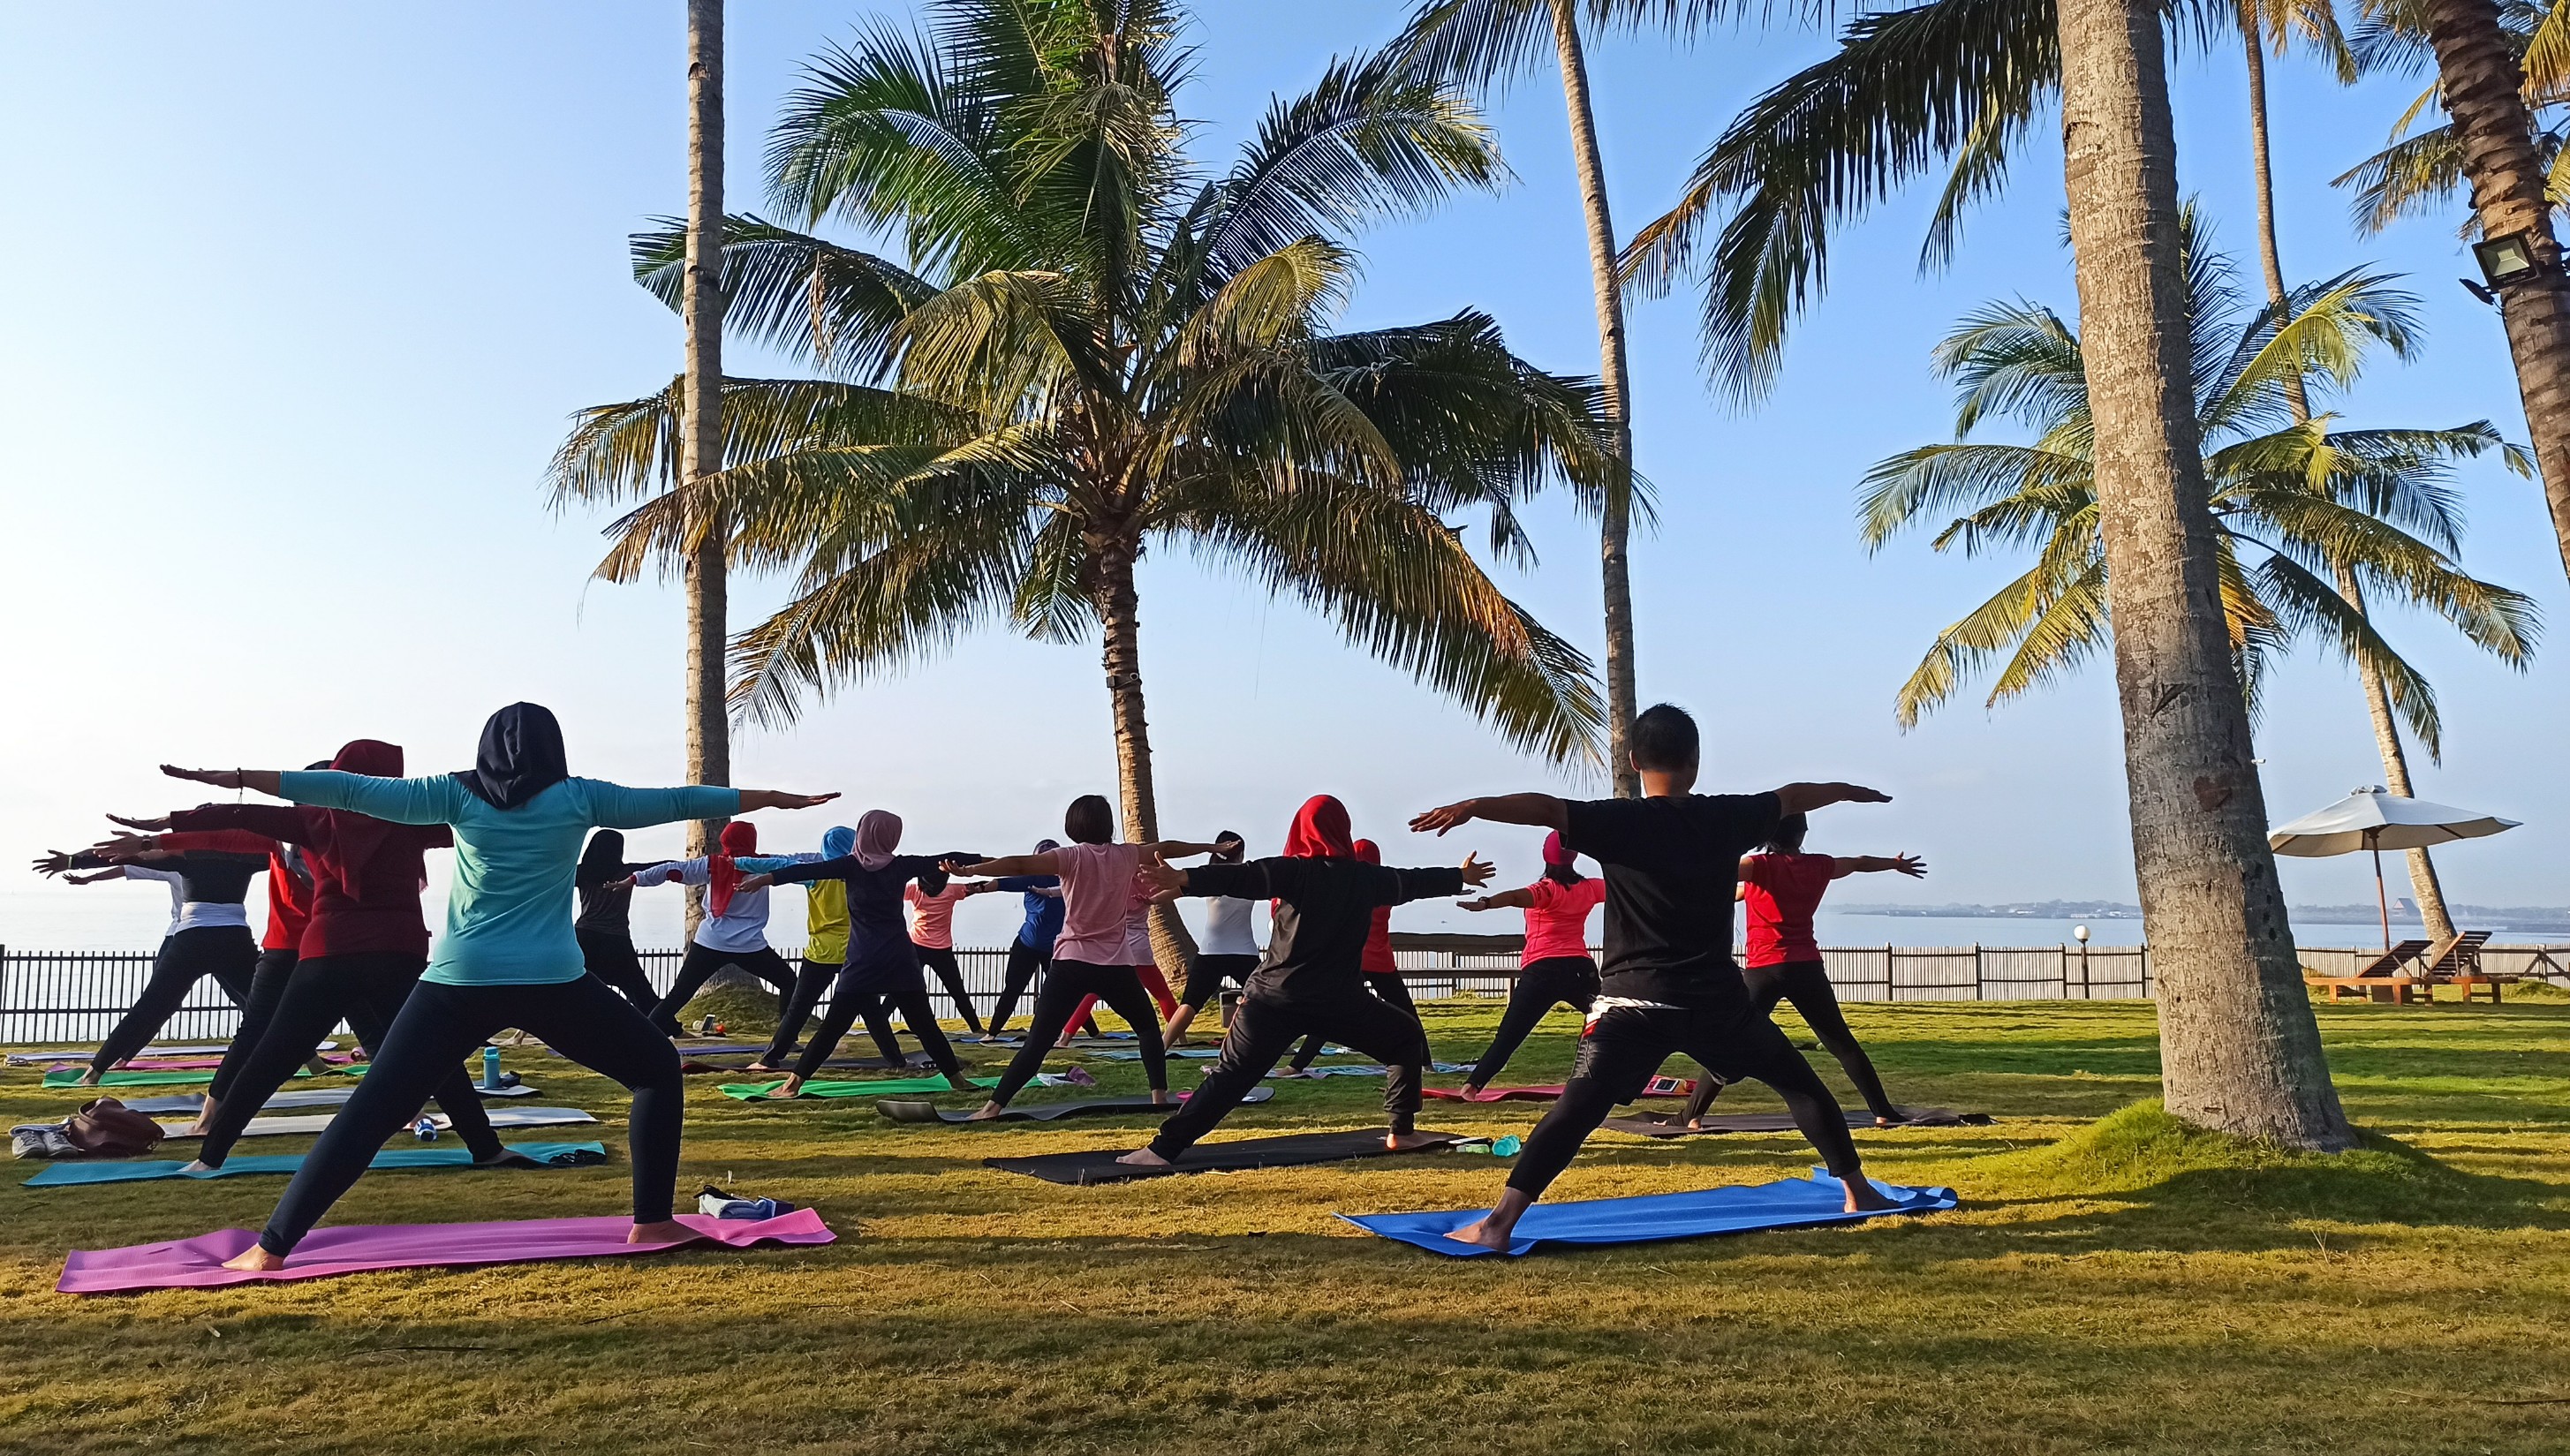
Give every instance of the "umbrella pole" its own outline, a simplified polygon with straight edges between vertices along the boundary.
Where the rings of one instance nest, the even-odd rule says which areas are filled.
[[[2385,894],[2378,843],[2371,843],[2371,852],[2377,888],[2377,904],[2381,919],[2382,947],[2386,953],[2390,947],[2387,911],[2387,899]],[[2370,843],[2376,837],[2368,831],[2367,838]]]

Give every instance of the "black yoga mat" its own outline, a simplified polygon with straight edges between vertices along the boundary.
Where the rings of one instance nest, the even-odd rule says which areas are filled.
[[[1397,1156],[1384,1147],[1385,1130],[1379,1128],[1359,1131],[1310,1133],[1203,1144],[1190,1148],[1172,1168],[1148,1169],[1120,1165],[1114,1160],[1131,1150],[1122,1148],[1085,1152],[985,1160],[985,1166],[1062,1185],[1082,1186],[1126,1182],[1178,1173],[1224,1172],[1317,1165],[1363,1158]],[[1436,1141],[1408,1151],[1416,1153],[1436,1152],[1471,1139],[1465,1134],[1430,1134]]]
[[[1178,1103],[1153,1103],[1145,1094],[1071,1101],[1010,1106],[996,1118],[974,1122],[963,1109],[942,1109],[927,1099],[888,1098],[875,1102],[877,1112],[892,1120],[907,1123],[981,1126],[1011,1120],[1047,1122],[1086,1115],[1175,1112]],[[1274,1097],[1273,1089],[1258,1086],[1241,1099],[1243,1104],[1262,1103]]]
[[[1788,1133],[1798,1131],[1792,1117],[1783,1113],[1708,1115],[1701,1129],[1690,1129],[1681,1114],[1646,1113],[1608,1118],[1601,1126],[1609,1130],[1656,1138],[1669,1138],[1726,1133]],[[1858,1110],[1844,1113],[1850,1129],[1892,1131],[1902,1127],[1943,1127],[1990,1125],[1992,1118],[1984,1113],[1959,1113],[1948,1109],[1903,1108],[1904,1121],[1891,1128],[1878,1129],[1872,1114]]]

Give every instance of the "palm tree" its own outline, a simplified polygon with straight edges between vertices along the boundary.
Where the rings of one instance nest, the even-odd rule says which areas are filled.
[[[686,333],[679,479],[700,483],[722,457],[721,396],[723,65],[723,0],[688,0],[688,197],[680,307]],[[724,653],[727,633],[727,571],[721,519],[715,517],[689,523],[682,569],[686,619],[684,751],[687,783],[721,785],[730,782]],[[712,852],[720,821],[697,821],[689,826],[687,852],[691,858]],[[691,935],[701,914],[701,891],[687,892],[687,931]]]
[[[2348,387],[2374,345],[2406,358],[2415,342],[2411,300],[2379,276],[2353,272],[2291,292],[2284,307],[2243,309],[2228,259],[2206,247],[2193,211],[2185,216],[2193,380],[2229,638],[2253,707],[2269,662],[2306,633],[2363,668],[2433,755],[2442,731],[2431,689],[2340,586],[2347,581],[2443,616],[2476,645],[2522,670],[2531,652],[2536,607],[2524,595],[2469,577],[2454,562],[2461,523],[2446,482],[2451,462],[2495,450],[2524,474],[2532,467],[2484,421],[2450,429],[2335,430],[2300,407],[2312,390]],[[1959,510],[1933,537],[1936,549],[2032,548],[2033,566],[1939,634],[1896,702],[1903,726],[1954,697],[1966,675],[2004,656],[1987,700],[1992,705],[2042,686],[2090,657],[2109,639],[2090,418],[2078,333],[2050,309],[2018,300],[1977,309],[1937,347],[1935,371],[1957,385],[1957,443],[1911,449],[1878,465],[1864,481],[1861,516],[1867,546]],[[1991,416],[2011,417],[2034,437],[2028,445],[1963,443]]]
[[[2434,77],[2436,61],[2424,7],[2415,0],[2375,0],[2352,50],[2360,68],[2366,72],[2429,76],[2429,83],[2394,123],[2385,147],[2332,182],[2355,192],[2355,225],[2364,235],[2379,232],[2398,220],[2444,207],[2468,196],[2461,136],[2450,120],[2421,125],[2440,111],[2441,84]],[[2544,170],[2547,204],[2556,217],[2570,201],[2570,178],[2562,174],[2561,148],[2570,138],[2570,12],[2533,0],[2512,0],[2498,12],[2505,44],[2525,76],[2522,100],[2532,123],[2535,158]],[[2465,222],[2462,234],[2475,237],[2481,229],[2476,215]]]
[[[1228,173],[1206,175],[1187,156],[1173,95],[1185,72],[1173,3],[1131,0],[1105,19],[1086,0],[944,0],[925,39],[878,26],[816,60],[770,137],[771,191],[782,208],[903,238],[904,262],[751,216],[728,223],[729,327],[807,356],[826,378],[726,381],[724,469],[693,483],[672,475],[672,392],[586,411],[553,467],[559,500],[636,500],[600,574],[621,580],[687,547],[691,522],[722,515],[733,564],[796,571],[794,599],[736,640],[732,701],[753,719],[789,719],[808,695],[941,649],[967,628],[996,623],[1049,642],[1101,636],[1127,836],[1159,837],[1141,673],[1135,562],[1152,546],[1181,545],[1333,615],[1354,640],[1472,708],[1514,744],[1557,761],[1593,754],[1599,714],[1587,660],[1499,590],[1446,518],[1483,512],[1495,555],[1532,559],[1515,508],[1528,492],[1562,481],[1593,511],[1615,473],[1594,382],[1546,375],[1508,353],[1497,324],[1481,313],[1351,334],[1330,331],[1358,262],[1335,233],[1500,176],[1489,133],[1463,98],[1379,61],[1336,62],[1308,96],[1276,104]],[[637,277],[666,300],[678,292],[679,234],[665,228],[637,238]],[[1174,915],[1154,921],[1164,964],[1189,948]]]

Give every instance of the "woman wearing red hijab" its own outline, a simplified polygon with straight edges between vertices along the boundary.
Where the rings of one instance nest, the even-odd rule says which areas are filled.
[[[1371,926],[1360,962],[1367,987],[1380,998],[1417,1018],[1416,1004],[1399,969],[1390,940],[1391,906],[1378,906],[1373,912]],[[1306,1038],[1289,1067],[1294,1074],[1304,1074],[1326,1047],[1326,1039],[1317,1034]],[[1380,847],[1371,840],[1361,839],[1353,841],[1354,858],[1367,865],[1381,865]]]
[[[1376,910],[1423,898],[1453,896],[1488,882],[1493,867],[1470,855],[1459,868],[1393,869],[1360,861],[1351,838],[1346,808],[1333,796],[1307,800],[1287,837],[1284,857],[1234,865],[1213,864],[1181,872],[1164,866],[1145,867],[1140,877],[1162,900],[1185,896],[1268,899],[1274,902],[1270,941],[1259,969],[1251,975],[1213,1066],[1201,1085],[1147,1146],[1118,1160],[1137,1167],[1167,1167],[1221,1121],[1301,1037],[1314,1035],[1343,1043],[1389,1066],[1385,1103],[1390,1125],[1387,1148],[1414,1146],[1413,1126],[1429,1051],[1420,1020],[1367,990],[1362,964]]]
[[[755,825],[735,819],[722,827],[715,855],[657,865],[634,874],[634,886],[654,886],[672,882],[705,888],[704,911],[671,987],[648,1017],[664,1035],[683,1035],[676,1018],[709,976],[728,964],[748,972],[778,989],[780,1023],[789,1014],[796,973],[768,943],[769,894],[763,884],[743,886],[747,877],[796,863],[788,858],[758,860]]]

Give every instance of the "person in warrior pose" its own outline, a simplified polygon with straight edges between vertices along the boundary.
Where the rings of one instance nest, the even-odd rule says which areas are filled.
[[[1809,819],[1798,813],[1784,818],[1761,852],[1741,860],[1738,899],[1748,909],[1743,976],[1754,1004],[1769,1015],[1780,1000],[1790,999],[1825,1049],[1830,1050],[1883,1128],[1902,1122],[1902,1112],[1889,1098],[1877,1072],[1847,1022],[1830,983],[1814,926],[1814,915],[1831,883],[1856,873],[1895,872],[1919,879],[1927,873],[1923,861],[1905,854],[1888,857],[1836,857],[1802,853]],[[1724,1083],[1710,1075],[1700,1078],[1685,1111],[1690,1128],[1701,1129],[1703,1117]]]
[[[1166,1040],[1171,1049],[1182,1045],[1193,1020],[1218,994],[1225,978],[1245,988],[1248,977],[1256,970],[1261,952],[1251,924],[1253,901],[1216,896],[1206,900],[1205,929],[1197,954],[1189,966],[1180,1003],[1168,1022]],[[1226,830],[1216,836],[1212,865],[1240,864],[1245,856],[1245,843],[1240,835]]]
[[[78,1085],[98,1086],[106,1073],[148,1046],[200,980],[212,976],[236,1005],[248,1005],[258,948],[248,929],[245,903],[249,880],[269,867],[265,851],[194,849],[183,852],[130,845],[125,853],[56,854],[35,862],[38,872],[51,875],[77,871],[113,871],[75,881],[80,884],[110,878],[167,882],[173,898],[173,917],[144,988],[99,1047]]]
[[[963,865],[959,872],[977,876],[1058,876],[1065,899],[1065,925],[1057,938],[1052,963],[1040,985],[1028,1035],[986,1105],[970,1116],[979,1121],[997,1117],[1038,1072],[1045,1057],[1090,997],[1101,1000],[1135,1030],[1153,1100],[1167,1101],[1165,1052],[1155,1008],[1132,962],[1131,911],[1147,903],[1136,873],[1147,861],[1212,853],[1215,845],[1174,842],[1114,844],[1114,815],[1103,796],[1083,795],[1069,806],[1064,820],[1069,845],[1047,852]]]
[[[1141,876],[1154,895],[1272,900],[1271,938],[1204,1081],[1146,1146],[1117,1160],[1136,1167],[1166,1167],[1208,1132],[1251,1091],[1299,1037],[1317,1035],[1340,1042],[1387,1064],[1388,1149],[1418,1146],[1414,1125],[1429,1048],[1420,1020],[1367,989],[1361,963],[1375,909],[1430,897],[1450,897],[1487,883],[1493,867],[1469,855],[1460,868],[1392,869],[1358,860],[1342,802],[1326,794],[1307,801],[1295,819],[1281,858],[1179,871],[1155,864]]]
[[[654,1011],[660,998],[647,979],[631,935],[630,915],[634,876],[661,862],[627,863],[624,834],[611,828],[593,831],[574,874],[579,909],[573,926],[588,972],[618,991],[647,1016]]]
[[[970,896],[1001,890],[998,885],[949,883],[933,896],[915,882],[903,889],[906,929],[924,969],[935,974],[956,1006],[970,1036],[979,1038],[987,1034],[968,990],[954,950],[953,919],[956,907]]]
[[[315,873],[314,905],[298,946],[298,956],[265,1026],[254,1041],[234,1040],[201,1120],[202,1140],[193,1168],[219,1169],[248,1122],[311,1054],[319,1038],[345,1018],[371,1056],[428,963],[429,937],[421,908],[426,852],[453,844],[445,827],[395,824],[360,813],[274,805],[227,804],[183,811],[138,826],[192,832],[241,830],[302,847]],[[434,1098],[479,1166],[525,1166],[526,1160],[504,1149],[458,1055],[435,1084]],[[404,763],[400,747],[376,740],[354,740],[331,761],[342,773],[398,775]],[[163,766],[174,777],[235,788],[236,775],[209,776]],[[405,1112],[414,1116],[429,1097],[425,1087]]]
[[[900,816],[875,808],[860,818],[849,855],[822,861],[787,864],[742,882],[743,888],[763,891],[771,883],[843,882],[851,931],[848,958],[830,992],[831,1007],[784,1082],[768,1094],[776,1100],[791,1100],[830,1057],[851,1025],[868,1010],[888,1000],[900,1009],[911,1030],[956,1090],[973,1090],[963,1066],[937,1022],[902,915],[903,889],[914,882],[931,891],[945,889],[948,863],[974,856],[908,856],[895,854],[904,828]],[[897,1043],[891,1060],[899,1062]]]
[[[1025,918],[1009,950],[1003,985],[983,1040],[998,1041],[1019,1001],[1050,962],[1064,921],[1064,904],[1058,876],[1005,876],[991,883],[999,890],[1022,893]],[[1045,855],[1059,848],[1057,840],[1043,839],[1035,847],[1034,854]]]
[[[1478,1094],[1498,1075],[1536,1024],[1555,1004],[1566,1004],[1586,1016],[1599,991],[1599,970],[1587,950],[1586,919],[1604,900],[1605,882],[1582,876],[1557,832],[1546,835],[1543,847],[1544,875],[1526,888],[1460,903],[1463,910],[1477,911],[1513,908],[1523,910],[1525,930],[1519,968],[1495,1038],[1468,1077],[1465,1093]]]
[[[804,884],[806,910],[806,944],[789,1003],[768,1048],[743,1070],[754,1074],[786,1071],[803,1027],[847,962],[851,928],[844,882],[818,879]],[[899,1067],[905,1056],[891,1029],[887,1003],[878,997],[872,1005],[860,1007],[857,1013],[886,1064]],[[759,868],[780,868],[789,863],[816,863],[849,855],[856,845],[856,830],[838,825],[823,833],[820,852],[758,862]]]
[[[355,1094],[319,1137],[252,1248],[226,1266],[257,1273],[280,1269],[298,1242],[361,1175],[377,1150],[470,1050],[504,1026],[516,1026],[540,1036],[551,1048],[632,1089],[633,1244],[668,1244],[692,1237],[671,1216],[683,1114],[683,1082],[676,1051],[626,999],[587,972],[569,913],[583,838],[595,826],[634,829],[682,820],[723,818],[767,808],[807,808],[836,797],[699,786],[644,791],[570,775],[559,723],[539,705],[520,703],[498,710],[485,726],[473,770],[430,778],[376,778],[349,773],[200,772],[187,777],[397,824],[451,827],[458,848],[445,931],[426,973],[393,1022]]]
[[[1732,910],[1740,858],[1773,835],[1784,817],[1840,803],[1885,803],[1891,796],[1847,783],[1795,783],[1761,795],[1703,796],[1691,792],[1700,768],[1699,733],[1691,716],[1663,703],[1640,714],[1630,731],[1631,763],[1642,779],[1644,798],[1570,802],[1539,792],[1466,800],[1420,814],[1411,829],[1442,834],[1478,820],[1550,828],[1570,852],[1589,855],[1602,866],[1607,905],[1600,992],[1592,1006],[1565,1090],[1530,1133],[1499,1203],[1487,1216],[1447,1237],[1503,1250],[1515,1225],[1615,1105],[1637,1098],[1668,1055],[1683,1052],[1726,1081],[1755,1078],[1782,1095],[1798,1126],[1843,1184],[1850,1213],[1889,1208],[1892,1201],[1867,1181],[1842,1112],[1826,1086],[1751,998],[1732,954]]]
[[[738,967],[776,988],[780,1025],[790,1009],[796,976],[765,938],[770,904],[764,882],[745,878],[792,861],[756,861],[756,827],[745,822],[724,825],[714,855],[661,864],[636,872],[627,883],[638,888],[674,882],[705,889],[704,912],[671,987],[649,1015],[666,1036],[684,1035],[676,1017],[710,976],[725,966]]]
[[[1399,967],[1390,939],[1391,906],[1376,906],[1360,963],[1366,987],[1381,999],[1417,1018],[1419,1012]],[[1327,1038],[1317,1033],[1306,1037],[1289,1065],[1291,1075],[1304,1075],[1327,1046]],[[1353,842],[1355,856],[1362,864],[1381,865],[1380,849],[1372,840],[1360,839]]]

